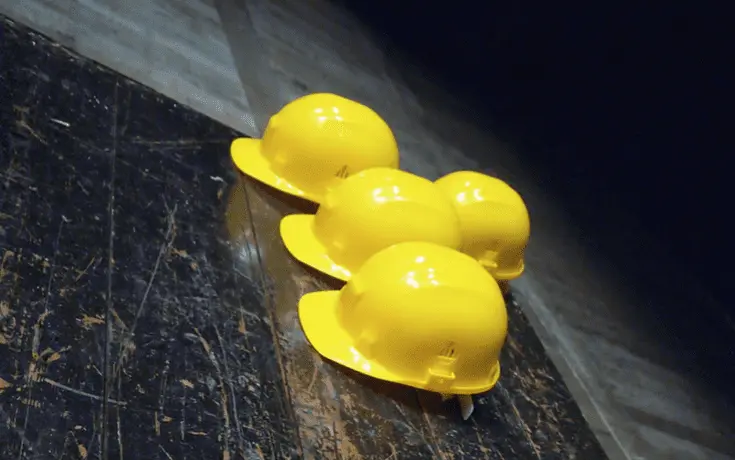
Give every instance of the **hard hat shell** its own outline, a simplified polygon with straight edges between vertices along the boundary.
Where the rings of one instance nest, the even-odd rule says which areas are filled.
[[[297,99],[286,105],[270,119],[262,139],[238,138],[231,144],[231,154],[235,165],[245,174],[280,191],[319,203],[327,191],[349,176],[372,167],[399,168],[399,156],[397,143],[391,130],[384,120],[373,110],[357,102],[330,93],[315,93]]]
[[[314,215],[290,215],[282,218],[280,232],[285,246],[296,259],[326,274],[345,281],[373,254],[393,244],[410,241],[426,241],[458,249],[461,242],[460,227],[456,212],[449,198],[428,179],[398,169],[384,168],[372,168],[345,179],[340,185],[329,191]]]
[[[497,282],[475,259],[450,248],[426,242],[409,242],[394,245],[373,255],[340,291],[317,292],[304,295],[298,305],[299,316],[305,335],[317,352],[328,359],[359,372],[376,378],[445,394],[479,394],[495,386],[500,374],[499,356],[507,335],[507,310]]]
[[[499,280],[511,280],[521,275],[524,270],[524,254],[530,235],[530,220],[526,206],[522,198],[510,185],[499,179],[475,171],[458,171],[445,176],[434,182],[453,200],[459,218],[462,234],[461,251],[477,259]]]

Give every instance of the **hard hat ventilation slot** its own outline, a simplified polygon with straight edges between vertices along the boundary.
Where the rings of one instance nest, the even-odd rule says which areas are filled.
[[[449,358],[456,358],[456,353],[455,344],[454,342],[450,342],[440,349],[439,355],[440,357]]]
[[[350,172],[348,166],[344,165],[338,169],[335,173],[334,176],[338,178],[345,179],[350,176]]]

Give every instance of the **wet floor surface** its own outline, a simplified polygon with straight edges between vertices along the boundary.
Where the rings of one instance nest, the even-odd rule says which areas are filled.
[[[321,359],[310,347],[300,328],[295,306],[301,293],[338,287],[289,258],[278,237],[277,226],[283,214],[309,209],[242,177],[231,164],[227,146],[239,134],[87,60],[81,59],[26,29],[4,21],[0,49],[0,263],[0,458],[223,458],[288,458],[601,459],[605,456],[515,301],[509,300],[510,336],[502,358],[503,375],[496,389],[475,399],[476,411],[470,420],[462,422],[455,402],[442,403],[438,396],[364,378]]]

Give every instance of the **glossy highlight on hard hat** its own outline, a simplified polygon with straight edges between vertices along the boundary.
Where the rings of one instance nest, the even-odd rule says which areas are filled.
[[[290,215],[283,218],[280,227],[281,236],[285,246],[294,257],[303,263],[337,279],[346,280],[373,254],[393,244],[410,241],[426,241],[458,249],[461,243],[460,226],[454,207],[448,197],[429,180],[404,171],[390,168],[372,168],[345,179],[340,185],[329,191],[315,215]]]
[[[499,356],[507,335],[507,310],[496,281],[476,260],[453,249],[431,243],[409,242],[391,246],[372,256],[340,291],[317,292],[304,295],[298,305],[299,317],[306,337],[318,353],[330,360],[359,372],[379,379],[445,394],[477,394],[492,389],[500,375]]]
[[[363,170],[374,167],[399,168],[398,146],[390,128],[376,112],[360,103],[329,93],[317,93],[301,97],[284,106],[279,112],[271,117],[262,139],[238,138],[231,144],[231,155],[236,166],[245,174],[267,185],[286,193],[318,203],[322,201],[325,193],[346,178]]]
[[[507,281],[519,277],[524,271],[524,254],[530,235],[530,220],[526,206],[522,198],[511,186],[499,179],[475,171],[458,171],[444,176],[435,182],[453,201],[459,218],[462,234],[461,251],[475,258],[498,280]]]

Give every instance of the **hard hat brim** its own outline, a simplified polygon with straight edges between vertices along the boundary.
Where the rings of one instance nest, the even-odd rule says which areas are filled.
[[[238,138],[232,142],[230,150],[232,159],[237,168],[244,174],[262,183],[278,190],[284,193],[302,198],[316,203],[320,202],[321,198],[312,194],[302,190],[276,174],[271,170],[269,162],[263,155],[261,151],[262,142],[260,139],[242,138]]]
[[[381,366],[364,357],[355,349],[352,337],[344,330],[339,322],[338,310],[340,306],[340,291],[323,291],[306,294],[300,300],[298,306],[298,312],[301,325],[307,339],[315,350],[321,355],[329,360],[360,373],[385,381],[398,382],[397,378]]]
[[[348,281],[352,275],[350,270],[334,262],[327,254],[327,250],[317,238],[313,231],[314,215],[300,214],[285,216],[280,223],[280,232],[283,243],[289,252],[299,261],[327,275],[343,281]]]

